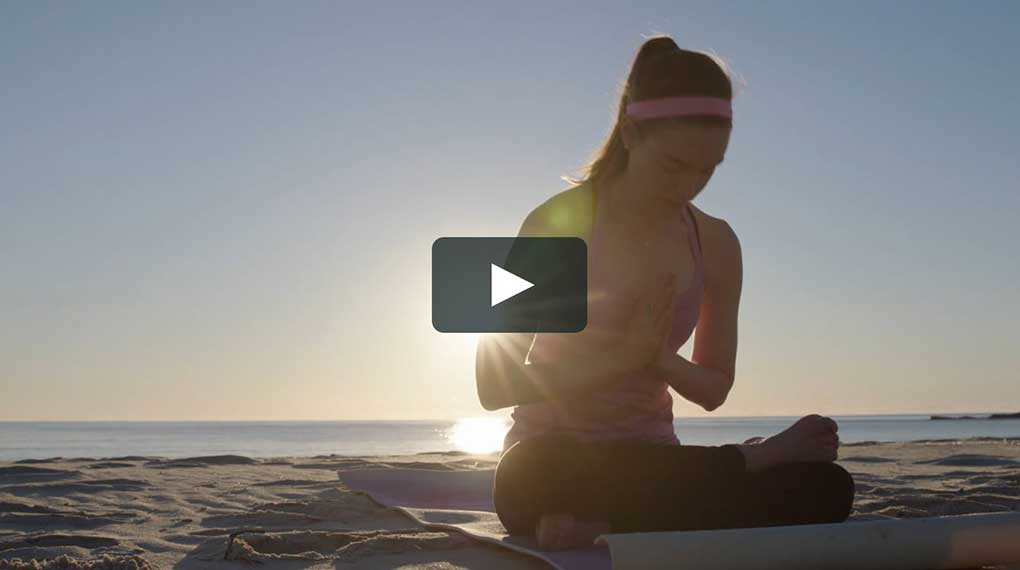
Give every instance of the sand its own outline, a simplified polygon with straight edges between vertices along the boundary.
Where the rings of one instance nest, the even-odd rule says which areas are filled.
[[[540,561],[452,533],[426,530],[399,513],[385,510],[363,494],[347,491],[335,471],[387,465],[436,469],[486,469],[494,467],[495,455],[439,453],[394,457],[321,457],[256,459],[236,455],[170,460],[157,457],[71,458],[0,463],[0,570],[27,568],[117,570],[240,568],[257,561],[264,568],[345,568],[421,570],[547,568]],[[854,475],[858,490],[852,520],[859,520],[1020,510],[1020,438],[983,438],[961,441],[930,440],[905,443],[873,443],[843,444],[838,462]]]

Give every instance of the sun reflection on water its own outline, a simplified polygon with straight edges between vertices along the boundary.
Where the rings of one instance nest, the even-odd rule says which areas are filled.
[[[499,417],[471,417],[459,419],[449,430],[447,436],[457,449],[469,453],[493,453],[502,450],[503,439],[509,427],[507,420]]]

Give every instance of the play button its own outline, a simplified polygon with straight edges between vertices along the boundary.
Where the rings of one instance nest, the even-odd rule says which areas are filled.
[[[432,247],[432,321],[434,329],[443,332],[580,332],[587,325],[587,248],[583,239],[571,237],[541,238],[532,237],[510,238],[478,238],[444,237],[436,240]]]
[[[534,286],[534,284],[494,264],[490,264],[491,268],[491,281],[490,285],[491,295],[491,306],[495,306],[500,303]]]

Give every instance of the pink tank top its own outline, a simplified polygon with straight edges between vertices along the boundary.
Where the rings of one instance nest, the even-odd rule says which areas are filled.
[[[639,373],[631,373],[614,383],[612,388],[592,392],[566,400],[536,402],[516,406],[511,415],[513,425],[504,438],[503,452],[518,441],[546,433],[568,433],[580,439],[591,441],[608,440],[632,440],[672,445],[680,445],[673,426],[672,398],[668,384],[663,380],[639,377]],[[671,350],[677,351],[690,337],[697,323],[704,292],[704,275],[700,241],[689,205],[683,209],[686,220],[687,235],[695,266],[691,283],[688,289],[677,294],[670,341]],[[594,224],[591,240],[590,259],[596,259],[598,224]],[[598,273],[593,273],[589,282],[590,290],[598,288]]]

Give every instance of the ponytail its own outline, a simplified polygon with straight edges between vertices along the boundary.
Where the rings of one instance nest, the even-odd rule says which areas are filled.
[[[723,61],[706,53],[681,49],[670,36],[660,35],[648,39],[642,44],[634,57],[628,77],[622,88],[614,125],[607,139],[586,166],[581,169],[583,174],[581,178],[563,177],[569,184],[578,185],[588,182],[595,183],[618,176],[626,170],[629,154],[623,143],[621,123],[625,120],[625,110],[628,103],[669,96],[708,96],[732,99],[732,87],[728,71]],[[678,117],[645,120],[640,123],[640,132],[645,135],[662,125],[680,122],[729,123],[728,119],[697,117]]]

